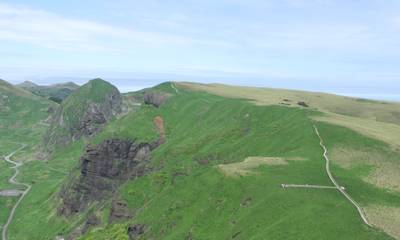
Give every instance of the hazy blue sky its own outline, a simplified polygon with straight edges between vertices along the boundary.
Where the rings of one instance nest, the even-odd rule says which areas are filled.
[[[230,83],[234,84],[318,90],[377,98],[400,99],[400,1],[396,0],[183,0],[83,0],[56,1],[52,0],[15,0],[0,2],[0,78],[13,82],[33,80],[43,84],[65,80],[75,80],[79,82],[98,76],[110,80],[124,91],[150,85],[165,80],[180,80]]]

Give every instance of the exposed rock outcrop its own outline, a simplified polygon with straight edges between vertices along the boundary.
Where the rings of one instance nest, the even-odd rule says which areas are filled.
[[[116,199],[113,199],[111,209],[110,208],[109,223],[111,224],[117,222],[118,222],[129,219],[132,217],[132,214],[128,208],[126,201],[123,200],[118,198],[114,198]]]
[[[105,141],[97,146],[87,146],[85,153],[81,158],[80,173],[76,180],[64,186],[60,194],[63,203],[59,209],[59,214],[67,216],[84,210],[92,202],[98,202],[111,197],[112,193],[126,180],[135,178],[143,175],[149,171],[147,164],[150,158],[150,152],[160,144],[158,140],[152,143],[138,143],[134,141],[117,139],[111,139]]]
[[[79,239],[79,237],[87,233],[92,229],[97,226],[98,226],[102,223],[100,217],[99,217],[92,213],[93,214],[89,214],[89,215],[85,221],[80,225],[77,227],[65,237],[61,236],[58,236],[60,240],[75,240]]]
[[[168,99],[168,95],[164,93],[160,92],[146,92],[144,95],[144,103],[147,104],[152,105],[158,108],[159,107]]]
[[[297,104],[300,106],[305,107],[309,107],[309,106],[306,102],[302,101],[299,101]]]
[[[97,216],[94,214],[90,214],[84,224],[82,228],[81,234],[85,234],[86,233],[92,228],[97,226],[101,224],[101,219]]]
[[[127,232],[130,239],[131,240],[135,240],[139,238],[139,237],[145,233],[145,227],[147,227],[143,224],[133,224],[128,227]]]

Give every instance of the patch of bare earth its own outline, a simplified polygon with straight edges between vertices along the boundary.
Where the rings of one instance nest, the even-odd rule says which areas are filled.
[[[292,158],[269,157],[249,157],[244,160],[244,161],[236,163],[226,164],[222,164],[218,165],[218,168],[224,175],[229,176],[245,176],[250,174],[254,174],[254,170],[260,166],[263,165],[283,165],[288,164],[288,161],[303,160],[305,159],[296,157]]]
[[[397,239],[400,239],[400,208],[396,207],[391,207],[376,205],[370,205],[366,207],[365,206],[364,210],[370,222],[375,226],[381,229],[390,235]]]
[[[364,165],[369,165],[373,168],[369,175],[362,179],[376,186],[396,191],[400,191],[400,163],[399,159],[390,156],[381,152],[366,149],[364,150],[358,150],[349,148],[341,147],[335,147],[329,154],[332,161],[337,164],[345,168],[349,169],[353,167]]]
[[[164,123],[163,118],[160,116],[156,116],[153,120],[154,125],[155,125],[160,136],[160,140],[163,144],[165,142],[166,138]]]

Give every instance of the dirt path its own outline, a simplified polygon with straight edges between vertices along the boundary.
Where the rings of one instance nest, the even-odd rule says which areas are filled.
[[[359,213],[360,216],[365,224],[371,227],[373,226],[368,222],[368,221],[362,209],[357,202],[353,199],[351,197],[344,189],[342,189],[336,181],[332,174],[330,170],[330,162],[329,158],[327,154],[327,150],[326,146],[325,146],[322,138],[319,133],[318,128],[314,125],[315,132],[319,138],[320,140],[320,145],[323,149],[324,151],[323,155],[326,161],[326,171],[332,183],[333,183],[337,190],[341,192],[356,208]]]
[[[179,91],[176,87],[174,83],[171,83],[171,87],[172,87],[178,95]]]
[[[2,232],[2,240],[7,240],[7,231],[9,226],[13,219],[15,212],[19,205],[31,188],[31,185],[23,183],[18,182],[16,179],[19,173],[19,169],[23,164],[23,163],[12,161],[11,158],[14,154],[21,150],[27,145],[21,143],[21,147],[8,155],[4,157],[5,161],[15,166],[11,167],[11,168],[15,170],[15,172],[13,176],[9,179],[9,183],[19,186],[23,186],[27,188],[22,192],[22,193],[20,197],[12,209],[6,223],[3,227]]]
[[[311,185],[307,184],[303,185],[297,184],[281,184],[282,188],[310,188],[327,189],[336,189],[336,187],[334,186],[329,186],[315,185]],[[344,189],[344,187],[340,187],[343,189]]]

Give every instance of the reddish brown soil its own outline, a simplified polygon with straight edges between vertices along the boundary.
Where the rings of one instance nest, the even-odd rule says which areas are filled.
[[[153,122],[156,127],[158,132],[159,132],[160,136],[160,140],[163,142],[164,142],[166,138],[165,133],[164,121],[162,117],[160,116],[158,116],[154,118]]]

